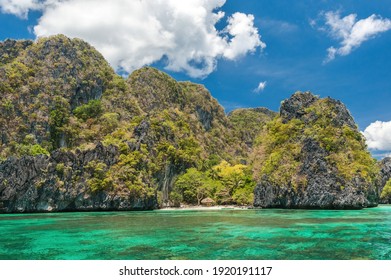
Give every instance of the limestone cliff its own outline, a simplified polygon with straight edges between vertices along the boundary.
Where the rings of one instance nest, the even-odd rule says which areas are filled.
[[[156,195],[154,190],[141,194],[135,194],[128,188],[116,188],[112,185],[104,189],[95,189],[92,183],[94,179],[98,179],[102,172],[107,172],[119,159],[119,150],[113,146],[104,147],[100,142],[95,148],[83,151],[67,152],[57,150],[50,155],[26,156],[19,159],[11,157],[0,165],[0,212],[4,213],[27,212],[77,211],[144,210],[153,209],[157,207]]]
[[[375,162],[366,150],[365,144],[350,113],[342,103],[331,98],[321,99],[309,93],[298,93],[282,103],[279,115],[265,108],[239,109],[226,115],[222,107],[203,85],[177,81],[165,73],[151,67],[144,67],[131,73],[127,79],[117,75],[101,55],[92,46],[80,40],[59,35],[40,39],[35,42],[8,40],[0,43],[0,210],[5,213],[22,212],[118,210],[154,209],[160,206],[201,200],[197,198],[209,196],[219,203],[236,203],[249,206],[254,197],[255,206],[297,208],[362,208],[376,205],[383,189],[376,189],[378,173]],[[385,163],[382,169],[382,187],[389,173]],[[177,180],[182,184],[174,191]]]
[[[259,138],[253,157],[255,175],[258,179],[258,183],[255,189],[255,206],[266,207],[299,208],[345,209],[358,209],[377,205],[378,197],[376,186],[377,169],[375,161],[367,151],[364,140],[359,132],[351,115],[344,105],[340,102],[329,98],[321,99],[308,92],[303,93],[297,93],[287,100],[283,102],[280,111],[280,116],[268,124]]]
[[[380,203],[387,204],[391,204],[391,159],[390,157],[386,157],[379,163],[380,169],[380,186],[379,191],[380,199]]]
[[[246,153],[231,129],[231,125],[223,109],[204,86],[187,82],[178,82],[165,73],[150,67],[145,67],[134,72],[126,79],[118,76],[98,52],[86,42],[60,35],[40,39],[36,42],[8,40],[0,44],[0,186],[0,200],[6,212],[62,211],[90,209],[146,209],[157,207],[157,196],[160,204],[170,204],[169,197],[176,177],[192,167],[209,166],[210,158],[214,161],[228,160],[234,161],[234,155]],[[107,154],[107,158],[100,158],[84,161],[79,158],[84,152],[95,151],[95,145],[101,149],[115,149],[116,153]],[[67,178],[52,170],[53,164],[66,171]],[[58,153],[68,155],[76,161],[68,164],[66,157],[57,157]],[[23,182],[18,181],[17,174],[22,174]],[[30,177],[31,169],[38,172]],[[45,173],[39,170],[50,170]]]

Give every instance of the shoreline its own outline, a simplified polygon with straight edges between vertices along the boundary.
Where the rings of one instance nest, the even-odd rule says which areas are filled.
[[[198,211],[228,210],[266,210],[270,209],[293,210],[297,210],[334,211],[353,211],[384,207],[391,207],[391,204],[380,204],[375,207],[369,207],[361,209],[321,209],[315,208],[311,209],[297,208],[266,208],[247,206],[228,205],[206,206],[188,206],[188,205],[180,207],[166,207],[154,209],[138,209],[128,210],[100,209],[90,210],[68,211],[40,211],[18,212],[0,212],[0,216],[11,215],[18,215],[41,214],[46,214],[69,213],[87,213],[110,212],[138,212],[161,211],[189,211],[193,210]]]
[[[241,210],[262,209],[260,208],[256,208],[249,206],[226,205],[210,206],[191,206],[185,205],[187,206],[175,207],[165,207],[157,209],[152,210],[155,211],[168,211],[197,210],[207,211],[212,210]]]

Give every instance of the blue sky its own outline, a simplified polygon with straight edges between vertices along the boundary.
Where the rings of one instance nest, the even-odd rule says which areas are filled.
[[[23,5],[11,0],[0,0],[0,41],[9,38],[36,38],[36,34],[40,36],[62,33],[72,37],[82,37],[107,55],[114,66],[130,71],[145,63],[140,57],[151,57],[145,62],[167,72],[178,80],[189,80],[204,84],[228,111],[240,107],[255,107],[262,106],[277,111],[281,101],[297,91],[310,91],[322,97],[330,96],[345,103],[362,131],[367,130],[368,143],[374,154],[379,156],[391,152],[391,20],[391,6],[389,0],[365,1],[344,0],[336,1],[239,0],[213,0],[206,4],[203,0],[181,1],[204,7],[209,16],[202,25],[195,26],[193,22],[187,22],[184,18],[190,18],[194,15],[186,11],[186,17],[158,14],[150,6],[137,12],[141,16],[148,19],[150,14],[156,16],[159,22],[159,34],[165,34],[159,42],[153,41],[154,31],[151,27],[156,21],[142,25],[136,20],[130,20],[119,28],[116,20],[122,16],[116,9],[104,9],[109,13],[116,14],[111,21],[110,15],[104,15],[111,24],[100,26],[103,17],[100,11],[96,11],[97,23],[94,27],[94,10],[82,5],[84,1],[66,0],[67,4],[48,4],[44,1],[28,0]],[[122,48],[112,52],[110,44],[119,44],[114,40],[123,38],[132,33],[131,40],[151,45],[152,52],[146,53],[139,50],[129,50],[124,39]],[[183,7],[176,9],[180,1],[168,0],[162,4],[166,10],[184,11]],[[200,60],[183,62],[180,55],[188,56],[198,49]],[[106,42],[101,30],[111,33],[110,28],[121,31],[117,37],[112,37]],[[199,39],[185,36],[189,31],[200,27]],[[210,21],[217,12],[225,12],[216,23],[211,25]],[[329,47],[334,47],[335,56],[331,61],[327,61]],[[81,21],[69,23],[73,17],[65,13],[70,10]],[[205,29],[210,33],[201,45]],[[233,27],[242,28],[238,36]],[[232,39],[236,36],[240,44],[235,44]],[[182,22],[173,27],[170,22]],[[201,72],[194,71],[196,67],[203,68]],[[118,4],[124,5],[124,0],[118,0]],[[174,40],[169,36],[176,36],[180,39]],[[121,58],[121,52],[128,53]],[[263,81],[263,86],[256,90]],[[195,12],[194,18],[200,15]],[[258,33],[252,33],[256,28]]]

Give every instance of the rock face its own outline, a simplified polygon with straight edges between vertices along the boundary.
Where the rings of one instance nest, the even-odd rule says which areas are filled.
[[[318,97],[309,92],[302,92],[304,93],[294,94],[288,99],[283,102],[280,109],[280,115],[284,123],[286,123],[293,119],[298,119],[303,121],[306,123],[311,123],[320,117],[314,112],[309,112],[309,108],[320,100]],[[350,113],[342,102],[329,97],[324,99],[325,103],[327,103],[324,108],[332,108],[333,113],[331,121],[333,126],[337,127],[341,127],[345,125],[353,129],[357,129],[357,126],[353,118]]]
[[[237,133],[240,140],[251,150],[253,143],[265,124],[270,121],[278,114],[266,108],[260,107],[258,108],[238,109],[234,110],[227,115],[229,119],[233,125],[233,130]]]
[[[371,194],[374,196],[371,201],[362,184],[363,182],[357,181],[353,183],[357,184],[348,187],[344,187],[345,181],[337,175],[337,171],[329,165],[326,159],[327,155],[317,142],[312,139],[306,139],[305,143],[302,150],[303,162],[300,172],[300,176],[306,176],[307,183],[305,188],[303,187],[296,190],[290,185],[284,186],[278,186],[268,181],[268,177],[261,179],[255,190],[255,200],[254,205],[258,207],[271,208],[292,208],[315,209],[359,209],[377,205],[375,193]]]
[[[226,115],[223,108],[203,85],[177,81],[168,75],[149,66],[135,71],[126,79],[118,75],[94,48],[81,40],[58,35],[33,41],[0,41],[0,213],[25,212],[124,210],[143,210],[171,204],[179,198],[171,195],[177,178],[192,168],[203,174],[213,174],[213,168],[225,162],[225,168],[239,166],[239,171],[250,170],[241,165],[251,163],[258,183],[255,192],[255,205],[265,207],[310,208],[360,208],[376,205],[378,192],[373,188],[374,162],[365,149],[365,144],[349,112],[341,102],[329,98],[321,99],[309,93],[297,93],[283,103],[279,115],[265,108],[239,109]],[[244,173],[249,188],[236,191],[237,201],[248,202],[254,185],[250,174]],[[232,177],[225,181],[238,188],[242,184]],[[232,201],[233,192],[224,189],[224,196]],[[210,191],[223,188],[219,181]],[[384,179],[390,173],[384,164]]]
[[[283,103],[281,107],[280,118],[268,125],[265,132],[265,138],[255,153],[255,165],[260,162],[260,169],[257,174],[259,178],[255,191],[255,206],[269,208],[354,209],[376,206],[378,199],[376,188],[376,176],[375,163],[365,149],[365,144],[358,131],[350,114],[341,102],[330,99],[320,99],[308,93],[297,93]]]
[[[319,99],[315,96],[309,92],[303,92],[305,93],[295,94],[290,98],[284,101],[281,106],[280,111],[280,115],[285,122],[289,121],[293,119],[299,119],[306,114],[305,109],[307,108]]]
[[[47,149],[52,149],[71,146],[72,136],[67,133],[63,127],[69,121],[74,109],[92,100],[100,100],[103,94],[110,86],[111,80],[115,73],[104,59],[102,55],[84,41],[77,39],[72,40],[64,36],[60,35],[52,37],[40,39],[36,42],[28,41],[6,41],[0,45],[0,60],[6,64],[0,64],[0,90],[1,96],[0,117],[0,145],[11,145],[22,142],[27,135],[31,135]],[[6,151],[0,146],[0,157],[7,157],[11,154]]]
[[[140,106],[145,112],[150,112],[156,110],[163,110],[170,106],[184,107],[184,96],[178,83],[168,75],[151,67],[145,67],[135,71],[127,78],[127,83],[137,99]]]
[[[379,194],[381,194],[386,184],[390,179],[391,181],[391,157],[385,157],[380,163],[380,183]],[[380,203],[387,204],[391,204],[391,198],[382,198],[381,200],[380,198]]]
[[[169,204],[169,194],[177,177],[189,168],[208,164],[210,156],[216,162],[231,159],[237,154],[244,154],[243,149],[231,129],[231,125],[223,109],[204,86],[188,82],[178,82],[165,73],[151,67],[145,67],[133,72],[127,79],[118,76],[101,55],[91,46],[79,39],[70,39],[62,35],[39,39],[35,41],[6,41],[0,44],[0,206],[6,212],[56,211],[148,209],[157,207],[156,200],[159,195],[159,205]],[[117,153],[111,153],[104,157],[99,154],[84,161],[83,154],[98,144],[98,151],[115,147]],[[23,174],[23,182],[18,181],[19,174]]]
[[[5,64],[10,62],[14,59],[19,56],[22,51],[23,51],[28,47],[33,44],[33,41],[27,40],[12,40],[8,39],[3,42],[0,42],[0,65]]]
[[[128,188],[117,189],[113,188],[99,191],[94,191],[86,182],[91,176],[91,168],[87,164],[94,161],[99,161],[103,163],[109,168],[117,162],[119,153],[117,148],[113,146],[105,147],[99,143],[95,148],[87,151],[65,152],[58,150],[49,156],[44,155],[23,157],[19,159],[11,158],[0,164],[0,203],[0,213],[37,212],[80,211],[141,210],[153,209],[157,207],[156,196],[135,197]]]

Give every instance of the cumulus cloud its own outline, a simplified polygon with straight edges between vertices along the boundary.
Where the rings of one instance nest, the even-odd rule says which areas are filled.
[[[34,32],[37,37],[47,36],[60,33],[72,37],[82,38],[93,45],[102,53],[115,69],[130,72],[140,67],[160,61],[164,61],[168,70],[185,72],[192,77],[204,77],[215,70],[218,59],[235,60],[247,54],[266,47],[257,29],[254,25],[254,16],[237,12],[227,17],[221,9],[227,0],[115,0],[111,1],[97,0],[0,0],[2,11],[25,17],[30,9],[42,10],[42,15],[34,28]],[[221,21],[226,21],[226,26],[221,30],[216,29],[216,24]]]
[[[335,47],[333,46],[327,49],[328,54],[325,60],[326,63],[334,59],[337,55],[341,56],[345,56],[351,53],[355,49],[359,47],[364,42],[373,38],[380,33],[385,32],[391,29],[391,20],[383,18],[374,14],[365,19],[357,20],[357,14],[351,14],[341,18],[340,12],[325,12],[326,28],[322,28],[327,30],[332,37],[340,41],[340,47]]]
[[[233,16],[228,19],[228,25],[226,28],[225,32],[229,34],[232,38],[226,47],[223,54],[227,58],[233,60],[248,53],[249,51],[251,52],[255,51],[256,47],[266,48],[266,44],[260,40],[259,36],[258,31],[254,26],[254,16],[236,12]]]
[[[267,81],[262,81],[264,82],[260,82],[257,88],[255,89],[254,90],[255,93],[259,93],[263,91],[266,87],[267,85]]]
[[[21,18],[27,18],[28,12],[31,10],[39,10],[41,5],[38,0],[17,0],[19,1],[13,0],[0,0],[0,7],[2,12],[5,13],[13,14]]]
[[[391,151],[391,121],[387,122],[377,121],[368,126],[364,131],[363,133],[366,139],[367,144],[369,149],[374,150],[387,151]]]

